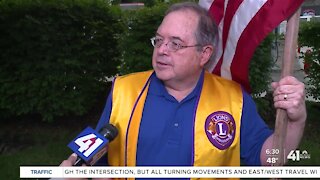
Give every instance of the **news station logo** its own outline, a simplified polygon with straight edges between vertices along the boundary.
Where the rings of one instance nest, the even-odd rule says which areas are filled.
[[[299,151],[301,150],[291,150],[289,154],[287,155],[287,159],[290,160],[295,161],[299,161],[303,159],[309,159],[311,158],[311,154],[308,153],[307,150]]]
[[[103,136],[90,127],[88,127],[80,133],[75,139],[68,144],[68,147],[85,161],[87,162],[91,160],[91,159],[96,153],[100,151],[101,148],[105,147],[108,140]]]

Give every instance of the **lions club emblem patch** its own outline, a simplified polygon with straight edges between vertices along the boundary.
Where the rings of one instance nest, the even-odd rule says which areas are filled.
[[[223,111],[218,111],[209,115],[206,120],[205,124],[205,128],[206,134],[210,142],[217,148],[221,150],[223,150],[227,149],[231,145],[234,140],[236,128],[235,122],[231,114],[228,113]]]

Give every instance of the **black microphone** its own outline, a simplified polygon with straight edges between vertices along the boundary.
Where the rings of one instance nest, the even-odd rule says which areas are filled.
[[[116,127],[111,124],[108,124],[105,126],[98,132],[94,130],[90,127],[86,128],[83,132],[79,134],[77,138],[76,138],[71,142],[70,142],[68,146],[78,155],[77,159],[73,165],[74,166],[80,166],[83,164],[89,165],[90,166],[94,165],[97,161],[107,153],[108,143],[115,139],[115,138],[118,134],[118,131]]]

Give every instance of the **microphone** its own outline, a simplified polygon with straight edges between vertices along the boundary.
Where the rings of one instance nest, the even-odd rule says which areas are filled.
[[[80,166],[84,164],[91,166],[95,164],[99,159],[107,153],[107,147],[108,143],[112,141],[118,135],[118,131],[116,127],[111,124],[108,124],[102,128],[99,132],[96,131],[90,127],[88,127],[81,132],[75,139],[68,144],[68,147],[74,152],[78,155],[78,157],[73,166]]]

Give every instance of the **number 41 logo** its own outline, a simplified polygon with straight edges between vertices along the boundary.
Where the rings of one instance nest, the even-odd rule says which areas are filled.
[[[90,127],[88,127],[80,133],[75,139],[68,144],[68,147],[79,156],[85,160],[86,162],[90,160],[93,155],[95,155],[95,153],[105,146],[108,141],[106,138]]]
[[[96,138],[98,137],[94,134],[93,133],[86,135],[78,138],[78,139],[75,140],[75,142],[79,147],[78,151],[82,153],[86,157],[90,156],[94,150],[96,150],[103,142],[100,138]]]
[[[291,150],[287,157],[288,160],[296,161],[300,161],[300,150]]]

